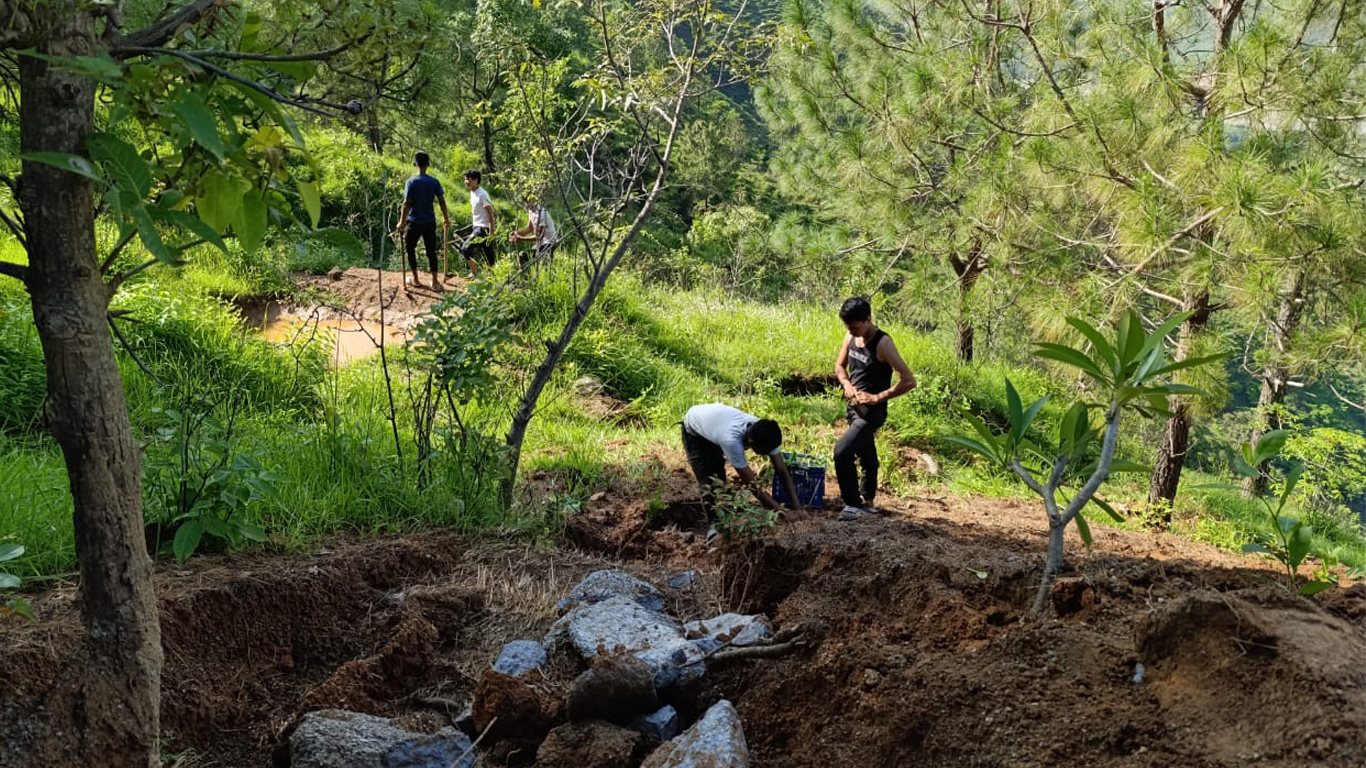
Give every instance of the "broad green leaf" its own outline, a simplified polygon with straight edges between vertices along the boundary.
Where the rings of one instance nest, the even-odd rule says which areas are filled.
[[[35,152],[20,155],[20,160],[41,163],[89,178],[98,182],[104,181],[96,167],[87,159],[78,155],[53,152]]]
[[[1284,508],[1295,488],[1304,470],[1304,466],[1300,463],[1296,463],[1286,472],[1284,480],[1284,486],[1279,499],[1280,508]]]
[[[1126,310],[1121,318],[1119,330],[1119,334],[1123,339],[1117,350],[1125,367],[1141,359],[1148,352],[1144,347],[1146,338],[1141,320],[1133,310]]]
[[[306,61],[284,61],[280,62],[267,62],[266,66],[296,81],[301,83],[310,79],[316,74],[317,66],[314,62]]]
[[[1092,547],[1093,540],[1089,525],[1081,513],[1077,513],[1074,518],[1080,536],[1085,547],[1089,551]]]
[[[215,170],[205,175],[201,182],[201,194],[196,200],[196,208],[199,218],[219,233],[225,232],[238,220],[243,203],[243,195],[246,190],[245,183],[236,179],[221,171]]]
[[[176,264],[176,255],[171,249],[167,247],[147,209],[143,206],[138,206],[131,211],[140,239],[147,250],[159,261],[169,264]]]
[[[172,111],[181,118],[193,139],[221,161],[225,156],[227,149],[219,132],[218,125],[213,113],[205,102],[199,95],[192,92],[183,92],[171,105]]]
[[[116,186],[131,193],[140,199],[145,198],[151,189],[153,178],[151,170],[147,162],[135,148],[112,134],[100,133],[89,139],[89,146],[93,158],[105,166],[107,179]]]
[[[242,536],[249,540],[259,542],[265,541],[267,538],[265,531],[261,528],[253,524],[242,522],[237,522],[237,529]]]
[[[1287,548],[1289,556],[1289,565],[1293,568],[1297,568],[1303,561],[1306,555],[1312,550],[1312,530],[1307,526],[1300,524],[1293,528],[1287,544]]]
[[[1326,581],[1317,580],[1307,582],[1299,587],[1299,594],[1306,596],[1312,595],[1334,586],[1332,582]]]
[[[1125,519],[1112,505],[1098,497],[1093,496],[1090,502],[1101,509],[1114,521],[1121,524]]]
[[[205,533],[220,538],[227,538],[227,524],[223,519],[213,515],[207,515],[200,518]]]
[[[0,589],[4,589],[8,590],[17,589],[21,584],[21,580],[18,576],[5,572],[0,572]]]
[[[296,184],[306,210],[310,218],[312,227],[316,229],[319,223],[321,212],[321,201],[317,183],[299,180]]]
[[[23,545],[15,543],[0,544],[0,562],[6,562],[18,558],[24,553],[25,549]]]
[[[148,211],[153,219],[168,225],[180,227],[220,249],[223,253],[228,254],[227,247],[218,232],[204,221],[183,211],[171,210],[160,207],[149,207]]]
[[[1261,543],[1250,542],[1243,545],[1242,550],[1245,553],[1257,553],[1270,554],[1271,550]]]
[[[1164,362],[1163,351],[1159,346],[1147,353],[1139,367],[1134,372],[1130,378],[1131,381],[1137,384],[1145,382],[1150,376],[1149,371],[1154,369],[1161,368]]]
[[[1137,356],[1145,355],[1155,349],[1159,349],[1166,337],[1179,327],[1182,323],[1195,312],[1191,310],[1174,316],[1166,320],[1151,333],[1147,337]]]
[[[1007,412],[1010,428],[1011,440],[1017,443],[1023,431],[1023,409],[1021,398],[1008,377],[1005,377],[1005,386],[1007,401]]]
[[[198,518],[192,518],[184,522],[176,532],[172,546],[172,551],[177,560],[182,563],[190,557],[197,549],[204,533],[202,525]]]
[[[366,246],[350,232],[339,228],[330,227],[317,230],[308,234],[307,239],[320,242],[340,250],[349,259],[353,261],[363,261],[366,257]]]
[[[1268,432],[1259,439],[1256,445],[1253,459],[1248,462],[1257,466],[1263,462],[1271,459],[1278,455],[1283,448],[1288,438],[1287,430],[1276,429]]]
[[[261,14],[255,11],[250,11],[244,16],[239,47],[242,52],[253,52],[258,50],[258,38],[263,22]]]
[[[254,252],[261,245],[268,223],[268,211],[261,192],[251,189],[242,199],[242,204],[239,209],[238,216],[233,225],[234,231],[244,250],[248,253]]]
[[[1022,436],[1027,433],[1028,429],[1050,397],[1046,396],[1037,400],[1028,407],[1023,416],[1023,422],[1020,431]]]
[[[1170,363],[1156,370],[1150,372],[1149,376],[1154,378],[1168,375],[1173,372],[1214,362],[1227,358],[1230,353],[1221,353],[1185,359]]]
[[[1034,353],[1036,357],[1055,360],[1078,368],[1103,384],[1109,385],[1110,381],[1104,372],[1092,361],[1079,351],[1063,345],[1044,343],[1039,343]]]
[[[995,451],[977,440],[957,435],[949,435],[945,439],[968,449],[985,457],[994,462],[999,462],[1000,459]]]
[[[1113,348],[1099,331],[1081,319],[1069,316],[1065,321],[1084,335],[1091,343],[1101,357],[1118,376],[1119,373],[1117,368],[1118,358]]]

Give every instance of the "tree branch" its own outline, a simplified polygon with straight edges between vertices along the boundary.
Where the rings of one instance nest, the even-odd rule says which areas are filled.
[[[162,18],[148,27],[128,34],[116,39],[111,46],[111,53],[120,49],[155,47],[165,44],[184,28],[194,25],[205,15],[212,12],[217,12],[221,9],[220,0],[195,0],[171,14]]]
[[[217,75],[255,90],[276,101],[329,118],[336,118],[340,116],[337,112],[332,112],[311,105],[321,104],[335,110],[349,112],[355,112],[350,106],[313,99],[306,99],[288,96],[252,79],[241,76],[187,52],[174,49],[160,49],[164,54],[183,59]]]
[[[15,220],[4,211],[0,209],[0,218],[6,226],[14,235],[23,247],[27,250],[27,244],[23,229]]]
[[[11,277],[27,285],[28,271],[28,267],[12,262],[4,261],[0,261],[0,275]]]
[[[127,55],[141,55],[150,54],[179,56],[185,54],[204,59],[212,58],[236,61],[282,62],[324,61],[332,58],[367,38],[368,34],[328,50],[296,54],[271,54],[217,50],[184,50],[159,47],[131,46],[122,46],[111,50],[111,54],[122,59]]]

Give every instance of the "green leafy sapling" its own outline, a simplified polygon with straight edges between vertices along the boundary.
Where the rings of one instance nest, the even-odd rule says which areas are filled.
[[[1009,379],[1005,380],[1009,428],[999,435],[975,415],[967,415],[977,435],[948,438],[1019,476],[1043,501],[1049,525],[1049,540],[1044,574],[1030,612],[1037,616],[1045,608],[1053,579],[1064,563],[1063,536],[1067,526],[1075,520],[1080,534],[1089,547],[1091,535],[1081,510],[1090,502],[1118,520],[1118,512],[1095,495],[1112,472],[1149,472],[1147,467],[1115,458],[1122,416],[1130,410],[1144,417],[1168,414],[1168,396],[1202,393],[1194,387],[1164,381],[1171,373],[1222,359],[1222,354],[1169,362],[1164,355],[1163,341],[1190,313],[1175,316],[1148,333],[1137,315],[1129,310],[1117,321],[1113,341],[1078,317],[1065,320],[1089,341],[1090,352],[1060,344],[1038,343],[1034,355],[1079,369],[1090,381],[1092,394],[1098,402],[1079,400],[1071,405],[1060,421],[1057,448],[1049,451],[1029,438],[1029,431],[1049,398],[1043,397],[1026,406]],[[1100,422],[1093,421],[1093,412],[1101,415]]]
[[[1327,567],[1327,558],[1314,549],[1312,529],[1302,521],[1284,514],[1303,471],[1303,465],[1297,462],[1290,465],[1282,476],[1280,494],[1273,497],[1258,497],[1267,513],[1271,525],[1257,534],[1257,541],[1245,544],[1242,551],[1267,554],[1279,562],[1286,570],[1286,587],[1303,595],[1312,595],[1336,584],[1336,578]],[[1273,430],[1262,436],[1256,444],[1244,443],[1231,462],[1233,470],[1244,477],[1258,477],[1258,467],[1269,466],[1285,446],[1288,436],[1286,430]],[[1297,573],[1300,566],[1310,554],[1317,555],[1324,564],[1303,585],[1298,582]]]
[[[12,592],[20,587],[22,582],[20,577],[0,568],[0,597],[3,601],[0,605],[0,621],[13,615],[20,615],[33,621],[34,617],[29,605],[25,600],[12,596]],[[0,563],[4,563],[14,560],[23,555],[25,548],[16,542],[0,543]]]

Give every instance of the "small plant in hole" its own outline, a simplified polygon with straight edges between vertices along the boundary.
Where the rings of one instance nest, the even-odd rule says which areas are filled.
[[[778,518],[778,511],[764,509],[753,502],[751,492],[745,486],[717,481],[713,487],[713,499],[716,518],[715,528],[717,532],[727,537],[744,541],[757,538],[776,525]]]
[[[1285,514],[1286,508],[1303,472],[1303,465],[1296,462],[1285,471],[1280,479],[1280,494],[1273,497],[1257,497],[1267,512],[1269,526],[1258,532],[1255,541],[1243,545],[1243,551],[1267,554],[1284,566],[1287,588],[1305,595],[1311,595],[1335,585],[1338,579],[1330,568],[1336,564],[1331,557],[1315,550],[1312,529],[1302,521]],[[1257,477],[1257,467],[1266,465],[1278,456],[1286,443],[1288,435],[1284,430],[1273,430],[1262,436],[1256,444],[1244,443],[1239,452],[1235,452],[1231,464],[1235,472],[1246,477]],[[1318,556],[1320,564],[1310,579],[1300,584],[1297,577],[1298,568],[1310,554]]]
[[[0,619],[6,619],[17,614],[33,621],[34,616],[28,603],[23,599],[12,596],[13,591],[18,589],[21,585],[22,581],[20,577],[5,570],[0,565],[0,599],[4,599],[0,606]],[[22,545],[12,542],[0,543],[0,564],[14,560],[23,555],[25,549]]]

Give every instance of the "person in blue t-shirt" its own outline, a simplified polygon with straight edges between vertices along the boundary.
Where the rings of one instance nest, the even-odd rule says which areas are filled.
[[[433,203],[439,203],[443,218],[443,246],[449,236],[450,220],[442,186],[436,178],[426,173],[431,161],[427,153],[419,151],[413,156],[418,173],[406,181],[403,202],[397,231],[402,235],[409,266],[413,273],[414,285],[424,287],[418,275],[416,255],[416,245],[419,238],[423,240],[432,275],[432,288],[439,292],[444,290],[438,268],[435,209]]]

